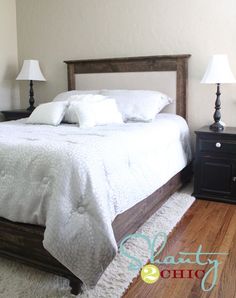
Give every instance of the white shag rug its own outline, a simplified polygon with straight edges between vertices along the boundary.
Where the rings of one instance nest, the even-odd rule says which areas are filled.
[[[30,298],[34,297],[41,298],[47,298],[76,297],[70,294],[69,282],[67,279],[43,272],[34,269],[15,262],[10,261],[0,258],[0,298]],[[128,270],[129,260],[118,253],[113,261],[106,270],[96,286],[93,290],[84,290],[83,294],[76,296],[79,298],[115,298],[122,297],[122,295],[132,282],[139,272]],[[144,225],[139,228],[138,233],[144,233],[152,238],[156,233],[161,232],[170,233],[183,216],[195,199],[188,194],[180,193],[174,193],[168,200]],[[140,258],[145,265],[148,261],[149,257],[146,244],[141,239],[130,239],[125,243],[125,248],[133,255]],[[156,242],[156,250],[161,243]]]

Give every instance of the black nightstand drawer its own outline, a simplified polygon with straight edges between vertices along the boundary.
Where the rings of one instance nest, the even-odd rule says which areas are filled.
[[[207,152],[224,153],[235,154],[236,152],[236,141],[228,140],[222,140],[221,138],[213,139],[204,139],[200,138],[199,141],[199,148],[201,152]]]

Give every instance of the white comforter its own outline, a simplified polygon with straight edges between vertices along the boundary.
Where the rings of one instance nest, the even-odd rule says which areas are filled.
[[[0,123],[0,216],[14,221],[37,224],[46,226],[43,245],[58,260],[67,267],[87,285],[91,287],[95,285],[100,276],[116,254],[117,246],[111,224],[116,215],[129,208],[152,193],[166,182],[186,165],[191,156],[189,141],[189,131],[185,121],[180,117],[168,114],[160,114],[154,123],[132,123],[121,125],[105,126],[88,129],[80,129],[74,125],[61,125],[57,127],[42,125],[27,125],[24,120]]]

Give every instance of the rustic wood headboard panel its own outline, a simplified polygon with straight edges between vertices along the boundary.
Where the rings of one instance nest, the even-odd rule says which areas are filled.
[[[63,61],[67,64],[68,80],[68,90],[72,90],[76,89],[75,78],[75,74],[103,73],[126,72],[135,72],[158,71],[176,71],[176,114],[186,118],[186,107],[187,91],[188,69],[188,60],[191,55],[187,54],[185,55],[167,55],[157,56],[137,57],[104,59],[88,60],[79,60]]]

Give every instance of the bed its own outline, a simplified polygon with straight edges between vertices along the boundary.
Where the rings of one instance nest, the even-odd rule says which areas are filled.
[[[37,218],[37,215],[31,216],[38,219],[32,219],[33,224],[23,223],[26,210],[30,213],[29,201],[26,208],[22,208],[22,215],[10,216],[6,215],[8,210],[1,209],[0,228],[0,255],[8,258],[12,258],[25,264],[69,278],[73,294],[77,294],[80,290],[82,282],[69,270],[59,262],[44,248],[43,243],[45,228],[45,220]],[[190,55],[178,55],[176,56],[160,56],[94,60],[66,61],[68,72],[68,90],[74,90],[76,87],[76,74],[81,74],[143,72],[176,71],[176,114],[186,119],[187,70],[187,66]],[[173,176],[160,187],[153,188],[152,194],[146,196],[136,204],[130,202],[121,208],[116,210],[111,217],[114,235],[114,239],[118,244],[126,234],[134,232],[160,207],[169,196],[186,182],[191,176],[191,167],[189,162],[184,161],[188,165],[178,172],[173,172]],[[149,130],[158,129],[161,122],[164,127],[168,123],[170,116],[163,114],[158,117],[153,125],[139,124],[136,126],[129,124],[124,132],[122,129],[117,130],[117,127],[97,129],[94,136],[94,129],[90,136],[93,142],[99,144],[101,137],[108,136],[117,141],[117,147],[120,141],[129,144],[128,139],[133,135],[133,131],[138,132],[142,131],[144,139],[146,135],[147,146],[158,146],[149,134]],[[72,135],[67,141],[71,143],[75,142],[73,136],[73,130],[78,128],[65,125],[61,128],[54,128],[49,131],[43,132],[40,127],[40,134],[37,129],[26,136],[24,120],[5,124],[9,131],[17,130],[18,134],[13,142],[19,141],[21,147],[21,140],[28,138],[28,142],[35,142],[34,136],[39,134],[41,142],[47,138],[52,139],[51,144],[61,142],[61,135]],[[178,131],[173,130],[176,126],[174,122],[169,131],[178,136]],[[138,140],[133,139],[129,146],[139,145]],[[6,169],[1,168],[1,179],[4,179]],[[44,179],[42,182],[44,186],[49,182]],[[26,184],[25,199],[27,202],[27,186]],[[108,143],[106,151],[112,150]],[[117,163],[119,160],[119,149],[117,152]],[[8,137],[2,133],[1,137],[6,139]],[[24,192],[21,190],[20,196],[24,196]],[[26,150],[20,153],[27,155]],[[174,152],[170,152],[170,156],[174,156]],[[81,205],[78,210],[82,213]],[[48,163],[50,163],[50,157],[48,157]],[[5,214],[8,219],[3,218]],[[55,140],[53,139],[55,135],[57,136]],[[119,134],[120,138],[116,138]],[[132,150],[128,146],[128,150]],[[10,137],[8,142],[11,142]]]

